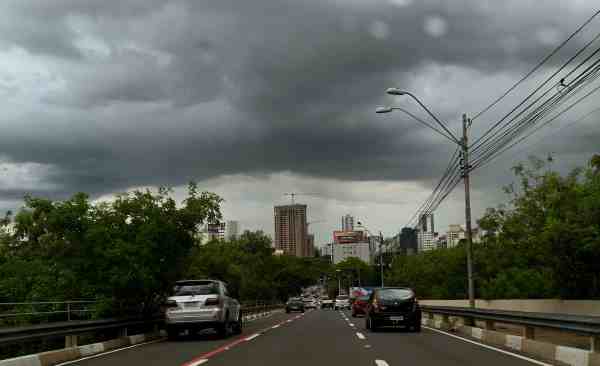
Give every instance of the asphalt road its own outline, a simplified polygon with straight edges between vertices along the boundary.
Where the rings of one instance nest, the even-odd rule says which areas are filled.
[[[297,366],[365,365],[385,366],[414,365],[432,366],[437,365],[459,366],[468,365],[497,366],[514,365],[534,365],[530,361],[523,359],[424,328],[420,334],[396,330],[373,333],[365,330],[363,318],[350,318],[349,313],[330,310],[316,310],[301,314],[278,314],[246,324],[243,335],[221,340],[210,334],[200,335],[174,342],[162,341],[133,347],[90,359],[78,361],[71,364],[85,366],[120,365],[195,366],[199,365],[220,366],[246,365],[250,366],[281,365]]]

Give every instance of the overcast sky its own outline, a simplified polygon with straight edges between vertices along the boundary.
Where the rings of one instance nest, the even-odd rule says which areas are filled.
[[[350,212],[366,223],[370,230],[392,235],[402,227],[435,185],[453,150],[449,142],[400,114],[375,115],[375,106],[394,104],[425,116],[410,99],[386,96],[385,89],[394,85],[414,92],[458,133],[462,113],[475,114],[503,92],[597,10],[593,0],[493,0],[418,1],[414,0],[170,0],[4,0],[0,5],[0,209],[20,208],[24,193],[61,199],[83,190],[99,200],[136,187],[172,186],[180,197],[190,179],[223,196],[225,218],[239,220],[242,228],[273,232],[273,205],[289,202],[283,192],[312,193],[297,200],[307,204],[309,219],[326,221],[310,225],[319,245],[329,240],[342,215]],[[598,149],[600,113],[564,129],[563,127],[598,105],[599,98],[585,102],[541,132],[473,175],[473,203],[475,218],[487,207],[504,202],[501,186],[511,181],[509,166],[530,154],[554,154],[556,168],[564,170],[583,164]],[[522,88],[473,123],[473,137],[484,131],[580,45],[600,30],[598,20]],[[463,193],[460,185],[436,213],[441,232],[449,223],[464,223]]]

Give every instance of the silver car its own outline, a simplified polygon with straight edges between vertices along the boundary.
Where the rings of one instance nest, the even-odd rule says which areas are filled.
[[[230,296],[225,283],[217,280],[187,280],[176,282],[173,291],[173,295],[169,297],[166,303],[165,319],[168,337],[175,340],[184,329],[191,333],[208,328],[215,329],[220,336],[225,337],[231,334],[240,334],[242,330],[242,320],[241,307],[238,301]]]

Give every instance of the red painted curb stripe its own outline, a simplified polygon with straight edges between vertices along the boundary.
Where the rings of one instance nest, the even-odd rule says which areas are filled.
[[[195,357],[180,366],[191,366],[203,359],[208,359],[233,347],[237,345],[246,341],[247,336],[243,336],[235,340],[218,348],[208,352]],[[301,317],[299,315],[297,318],[293,318],[286,320],[280,321],[282,322],[275,324],[280,326],[291,320],[292,321]],[[268,331],[273,325],[263,329],[251,335],[258,334],[262,334]]]

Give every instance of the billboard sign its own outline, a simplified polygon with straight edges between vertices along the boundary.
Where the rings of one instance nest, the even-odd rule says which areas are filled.
[[[366,240],[365,235],[363,231],[334,231],[333,234],[334,243],[339,244],[347,244],[365,242]]]

